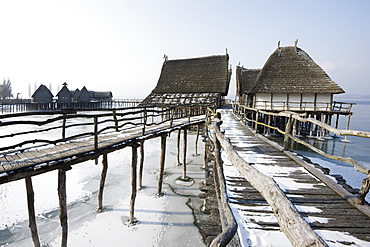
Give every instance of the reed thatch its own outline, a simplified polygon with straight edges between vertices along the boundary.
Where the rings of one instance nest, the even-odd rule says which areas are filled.
[[[242,96],[243,92],[247,92],[250,88],[251,89],[255,82],[261,70],[262,69],[248,69],[243,67],[237,66],[236,69],[236,84],[237,90],[236,88],[237,94],[238,96]]]
[[[166,60],[163,65],[160,77],[158,81],[157,85],[148,97],[146,97],[140,105],[148,105],[163,106],[183,104],[192,104],[209,105],[219,102],[222,96],[226,96],[228,92],[231,72],[228,67],[229,56],[227,55],[220,55],[187,59],[171,60]]]
[[[243,92],[248,94],[259,93],[330,93],[335,94],[344,93],[344,90],[333,81],[331,79],[320,66],[316,64],[310,56],[300,48],[293,46],[287,47],[278,47],[266,62],[258,76],[252,88]]]

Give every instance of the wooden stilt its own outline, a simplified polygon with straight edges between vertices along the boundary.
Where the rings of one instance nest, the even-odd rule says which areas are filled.
[[[199,125],[195,126],[197,127],[197,131],[195,143],[195,151],[194,156],[198,156],[199,155],[198,152],[198,143],[200,131],[200,127]]]
[[[68,226],[67,217],[67,210],[66,189],[66,177],[65,170],[60,169],[59,171],[58,169],[58,186],[59,206],[60,211],[59,215],[62,231],[61,246],[63,247],[67,247]]]
[[[131,184],[132,192],[131,190],[130,209],[130,224],[134,224],[135,223],[134,214],[134,209],[136,196],[137,186],[137,147],[138,147],[137,143],[136,143],[132,145],[132,154],[131,173]]]
[[[140,142],[140,153],[139,170],[139,189],[142,189],[143,188],[142,181],[143,173],[144,157],[144,140]]]
[[[27,193],[28,212],[29,218],[29,226],[34,244],[35,247],[39,247],[40,245],[37,228],[35,213],[34,204],[34,194],[32,182],[30,175],[25,178]]]
[[[181,133],[181,129],[178,130],[177,139],[177,164],[178,166],[181,165],[180,158],[180,141]]]
[[[103,194],[106,177],[108,166],[107,154],[105,154],[103,155],[102,164],[102,171],[101,175],[100,184],[98,195],[98,205],[97,212],[102,212],[103,208],[102,204],[103,198]]]
[[[163,176],[164,170],[165,161],[166,145],[166,135],[162,135],[161,138],[161,148],[160,161],[160,165],[158,177],[158,187],[157,196],[163,196],[162,189]]]
[[[187,130],[188,129],[184,128],[183,133],[183,179],[186,179],[187,178],[186,171],[186,161],[187,155],[186,157],[187,153]]]
[[[349,130],[350,121],[351,115],[348,115],[347,117],[346,130]],[[344,142],[350,142],[348,139],[348,135],[345,135],[345,139],[340,141]]]

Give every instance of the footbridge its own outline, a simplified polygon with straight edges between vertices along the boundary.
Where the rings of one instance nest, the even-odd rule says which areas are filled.
[[[103,209],[102,202],[107,166],[107,154],[126,147],[132,147],[130,223],[134,224],[134,215],[136,192],[141,183],[144,149],[144,141],[156,137],[161,138],[158,184],[157,195],[161,195],[164,170],[167,134],[177,130],[183,130],[185,140],[187,131],[192,126],[196,126],[198,139],[200,126],[207,126],[204,137],[205,144],[204,161],[205,178],[204,185],[207,186],[212,177],[217,199],[222,228],[222,232],[208,244],[212,246],[242,245],[247,231],[249,235],[254,231],[267,231],[284,234],[291,246],[329,246],[336,241],[327,236],[327,231],[339,232],[356,237],[365,243],[370,243],[370,210],[368,204],[335,183],[317,168],[294,155],[290,151],[267,140],[245,125],[245,121],[237,117],[231,109],[214,111],[196,106],[179,106],[166,108],[144,107],[132,107],[107,110],[99,109],[80,111],[69,110],[34,112],[0,115],[0,136],[1,140],[0,155],[0,184],[22,179],[26,182],[30,228],[34,245],[41,246],[38,237],[34,205],[34,195],[31,178],[36,175],[58,169],[58,191],[62,232],[62,246],[67,246],[68,227],[67,220],[66,185],[66,175],[73,165],[89,160],[96,160],[103,155],[103,165],[98,198],[98,211]],[[183,177],[186,178],[186,140],[184,143],[184,164]],[[288,179],[294,183],[285,183]]]

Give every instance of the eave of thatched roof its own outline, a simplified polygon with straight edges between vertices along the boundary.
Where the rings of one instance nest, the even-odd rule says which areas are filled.
[[[223,95],[227,95],[229,86],[230,78],[228,66],[228,55],[219,55],[217,56],[212,56],[188,59],[170,60],[164,62],[162,69],[161,74],[156,87],[153,91],[153,93],[220,93]]]
[[[316,64],[308,54],[300,48],[292,46],[293,47],[287,47],[277,48],[273,54],[269,58],[263,67],[256,80],[252,88],[247,92],[248,94],[255,93],[335,93],[333,94],[344,93],[344,90],[333,81],[331,79],[320,66]]]
[[[237,66],[236,71],[237,90],[237,94],[240,96],[244,93],[251,89],[255,82],[261,70],[262,69],[248,69],[243,67]]]

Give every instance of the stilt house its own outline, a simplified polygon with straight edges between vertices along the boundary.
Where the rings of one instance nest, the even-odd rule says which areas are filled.
[[[67,84],[66,81],[63,85],[62,89],[60,90],[56,96],[58,97],[57,102],[64,103],[68,103],[72,102],[73,96],[72,92],[67,88]]]
[[[236,69],[240,71],[237,75],[241,75],[241,78],[237,78],[238,88],[242,91],[237,93],[242,96],[239,100],[251,107],[262,110],[281,111],[287,110],[304,112],[311,111],[333,111],[333,95],[343,93],[345,91],[333,81],[331,79],[320,66],[316,64],[306,52],[296,46],[290,46],[288,47],[279,47],[274,51],[260,71],[256,70],[247,70],[242,68]]]
[[[53,101],[53,97],[54,97],[50,90],[44,85],[40,85],[38,89],[36,90],[32,96],[32,101],[36,103],[49,103]]]
[[[195,58],[174,60],[169,60],[165,59],[157,85],[151,93],[139,104],[142,106],[148,106],[165,107],[173,105],[186,105],[190,104],[200,106],[214,106],[219,107],[224,96],[228,94],[229,85],[231,74],[231,70],[229,70],[229,57],[227,53],[226,55],[219,55]]]

